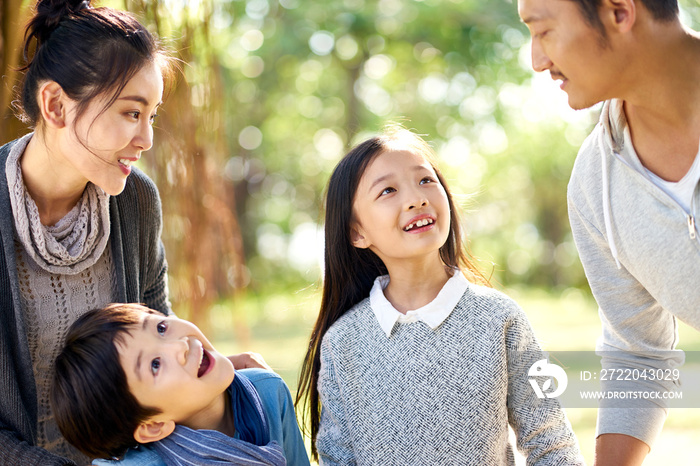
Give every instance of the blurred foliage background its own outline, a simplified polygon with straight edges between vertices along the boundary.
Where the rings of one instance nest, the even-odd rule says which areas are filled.
[[[465,232],[485,274],[523,305],[546,349],[592,349],[600,328],[571,236],[566,211],[566,186],[578,148],[596,121],[599,108],[576,112],[567,108],[566,97],[548,75],[531,72],[528,30],[520,22],[514,0],[107,0],[96,4],[131,10],[181,60],[179,78],[170,86],[158,120],[154,148],[138,163],[159,185],[164,208],[164,238],[170,267],[170,288],[175,311],[211,332],[225,352],[254,350],[262,353],[293,389],[311,325],[317,312],[321,269],[323,192],[331,170],[348,148],[392,120],[423,134],[438,152],[445,175],[465,209]],[[5,143],[28,131],[14,116],[12,103],[23,31],[33,0],[3,0],[0,9],[0,109],[0,142]],[[669,420],[657,454],[659,464],[688,449],[699,419],[686,414]],[[591,458],[596,412],[568,411],[587,458]],[[681,0],[683,23],[700,30],[700,6],[697,0]],[[698,334],[682,327],[681,348],[700,350]],[[676,457],[674,464],[689,464],[687,457]]]
[[[203,325],[214,302],[237,295],[299,290],[319,282],[323,190],[330,172],[347,148],[389,121],[397,121],[425,136],[438,151],[453,191],[463,194],[466,230],[475,256],[482,259],[482,268],[503,286],[521,285],[543,287],[554,292],[587,287],[569,231],[565,201],[566,184],[579,145],[597,119],[597,109],[575,112],[567,108],[565,94],[545,75],[535,75],[530,68],[528,32],[518,19],[516,3],[506,0],[168,0],[106,0],[102,4],[133,11],[181,60],[181,74],[171,87],[159,117],[155,148],[142,160],[142,167],[154,178],[161,191],[164,207],[164,238],[171,268],[171,289],[175,310]],[[6,142],[27,130],[13,117],[11,102],[23,29],[33,1],[3,0],[0,51],[3,65],[1,139]],[[697,0],[684,0],[683,20],[697,29],[700,13]]]

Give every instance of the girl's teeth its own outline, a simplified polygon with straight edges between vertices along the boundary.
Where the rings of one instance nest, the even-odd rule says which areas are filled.
[[[408,231],[414,228],[417,228],[428,225],[433,223],[433,219],[423,219],[408,225],[405,230]]]
[[[119,163],[120,163],[125,166],[129,167],[130,166],[132,162],[131,160],[123,159],[119,159]]]

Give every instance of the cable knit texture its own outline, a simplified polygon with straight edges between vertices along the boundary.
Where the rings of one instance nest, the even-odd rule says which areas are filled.
[[[37,445],[81,464],[88,464],[90,460],[65,441],[55,423],[49,400],[52,364],[62,347],[67,329],[85,310],[103,306],[113,301],[111,254],[106,246],[109,238],[109,196],[101,189],[90,182],[75,207],[54,226],[45,226],[41,223],[37,206],[27,191],[23,180],[20,159],[32,135],[28,134],[19,140],[11,149],[5,165],[15,226],[17,267],[28,342],[37,390]]]
[[[100,260],[93,266],[73,275],[53,274],[42,269],[29,257],[25,249],[17,242],[17,267],[19,276],[22,305],[37,391],[37,445],[62,456],[70,458],[80,464],[88,464],[90,460],[65,441],[55,422],[49,399],[53,362],[63,346],[68,328],[85,310],[100,307],[114,301],[112,287],[112,278],[113,268],[111,260],[110,248],[106,248]]]
[[[492,289],[469,284],[460,301],[444,322],[433,331],[425,322],[396,323],[389,337],[381,330],[368,298],[352,308],[329,329],[322,342],[319,384],[322,411],[317,447],[322,465],[348,464],[367,465],[514,465],[514,454],[508,439],[508,425],[515,431],[518,449],[526,455],[528,465],[584,465],[574,435],[562,409],[555,399],[538,399],[528,381],[528,370],[533,363],[544,357],[524,313],[510,298]]]
[[[48,227],[41,224],[37,206],[26,190],[19,161],[33,133],[30,133],[17,141],[11,150],[6,162],[6,174],[17,235],[28,254],[42,269],[57,274],[73,274],[81,272],[95,264],[102,255],[109,239],[109,195],[92,183],[88,183],[81,198],[74,208],[56,224]]]
[[[17,238],[8,179],[12,177],[6,171],[8,157],[13,146],[29,141],[23,138],[0,147],[0,394],[0,466],[23,464],[50,465],[75,464],[72,460],[37,447],[57,435],[41,424],[46,411],[41,377],[35,379],[35,363],[44,365],[40,371],[52,370],[51,348],[60,345],[59,337],[74,319],[91,308],[101,305],[107,299],[122,302],[139,302],[167,314],[171,313],[167,289],[167,265],[160,236],[162,223],[160,201],[156,187],[142,172],[134,168],[122,193],[108,198],[108,221],[101,224],[107,233],[109,247],[105,247],[92,264],[79,271],[47,272],[30,255],[29,251]],[[100,246],[97,236],[94,245]]]

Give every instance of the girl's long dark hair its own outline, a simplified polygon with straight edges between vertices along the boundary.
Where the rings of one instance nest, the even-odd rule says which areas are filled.
[[[459,215],[450,192],[441,173],[435,164],[433,151],[422,138],[405,129],[389,129],[382,135],[367,140],[354,147],[339,163],[330,178],[326,194],[324,269],[322,300],[319,314],[311,335],[308,349],[302,365],[298,390],[295,403],[300,408],[303,429],[310,428],[312,458],[318,459],[315,442],[319,427],[321,406],[317,386],[320,364],[320,350],[322,339],[329,328],[348,310],[368,296],[376,277],[387,274],[387,269],[378,256],[368,249],[354,248],[350,237],[355,193],[360,180],[370,162],[380,154],[391,149],[407,150],[424,156],[432,165],[447,195],[451,218],[450,232],[447,240],[440,250],[440,256],[444,264],[462,270],[470,281],[488,285],[488,281],[468,259],[462,240]]]

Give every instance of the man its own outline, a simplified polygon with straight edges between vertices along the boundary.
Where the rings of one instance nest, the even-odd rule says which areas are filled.
[[[597,346],[604,369],[634,369],[648,375],[652,369],[672,369],[683,362],[683,353],[674,349],[677,343],[676,317],[700,330],[700,233],[695,221],[700,210],[700,191],[697,187],[700,174],[700,34],[684,28],[679,21],[677,0],[518,0],[519,14],[532,33],[532,67],[537,71],[548,70],[554,80],[560,80],[572,109],[583,109],[605,100],[600,121],[581,148],[570,180],[568,196],[570,221],[577,248],[598,307],[604,330]],[[596,465],[640,465],[662,428],[667,411],[661,399],[621,400],[599,408],[596,447]],[[675,377],[642,380],[633,381],[601,380],[604,390],[659,393],[680,389]]]

